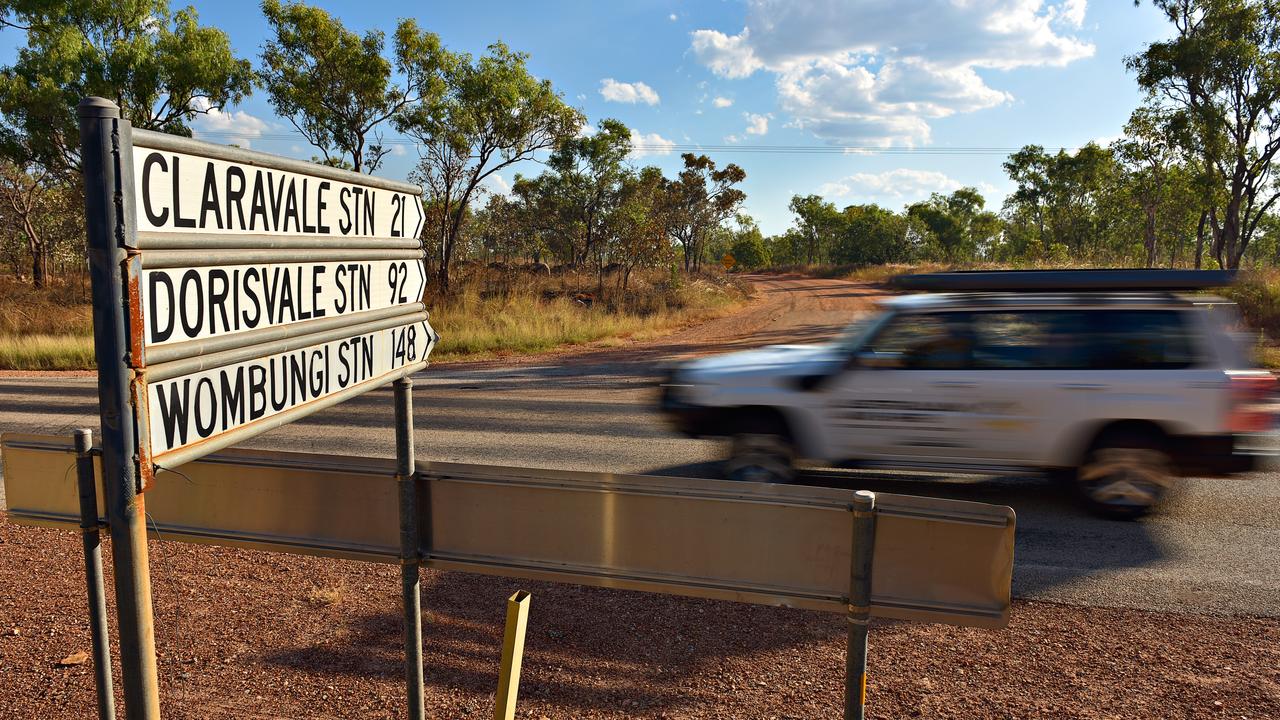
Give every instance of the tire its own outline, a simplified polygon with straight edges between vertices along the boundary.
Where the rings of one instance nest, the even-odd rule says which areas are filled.
[[[789,483],[795,478],[794,451],[792,443],[785,435],[777,432],[741,432],[732,437],[730,455],[725,464],[724,473],[726,478],[737,481],[767,483]]]
[[[1174,482],[1173,464],[1163,442],[1157,437],[1139,433],[1125,433],[1100,440],[1090,451],[1075,476],[1074,486],[1087,507],[1094,513],[1107,518],[1131,520],[1146,515],[1166,497]]]

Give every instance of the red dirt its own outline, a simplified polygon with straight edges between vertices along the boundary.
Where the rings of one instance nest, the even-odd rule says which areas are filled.
[[[520,587],[533,592],[518,718],[833,718],[841,713],[845,621],[837,615],[427,571],[423,595],[428,718],[477,718],[491,715],[507,596]],[[870,718],[1280,718],[1280,619],[1216,618],[1018,602],[1009,629],[993,631],[886,622],[873,625],[869,690]],[[153,541],[150,546],[163,710],[169,718],[404,718],[398,572],[389,566]],[[90,647],[79,541],[75,532],[18,527],[0,520],[0,718],[86,718],[94,713],[92,662],[60,668],[57,661]]]

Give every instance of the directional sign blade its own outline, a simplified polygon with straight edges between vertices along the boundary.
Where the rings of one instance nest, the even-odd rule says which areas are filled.
[[[247,166],[224,160],[178,152],[134,147],[135,187],[138,229],[144,232],[186,232],[398,238],[418,236],[423,216],[420,202],[415,195],[261,166]]]
[[[346,389],[366,385],[372,388],[401,368],[425,361],[438,337],[426,321],[364,333],[295,350],[197,372],[148,384],[151,452],[158,464],[166,453],[313,402]]]
[[[142,274],[143,315],[146,319],[144,343],[149,348],[185,341],[223,336],[321,318],[331,318],[423,302],[427,274],[420,259],[335,262],[254,264],[239,266],[145,269]]]

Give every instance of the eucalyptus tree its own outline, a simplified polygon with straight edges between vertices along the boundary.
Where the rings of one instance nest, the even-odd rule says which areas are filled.
[[[1150,94],[1147,102],[1183,117],[1187,127],[1187,150],[1201,156],[1204,170],[1222,192],[1221,202],[1211,206],[1207,217],[1212,229],[1212,253],[1223,268],[1237,268],[1259,226],[1280,195],[1273,173],[1280,142],[1280,3],[1275,0],[1155,0],[1154,4],[1174,27],[1172,38],[1152,43],[1141,53],[1127,59],[1128,68],[1136,72],[1139,85]]]
[[[438,281],[444,292],[449,290],[450,267],[468,207],[484,181],[501,170],[554,149],[577,133],[584,121],[580,112],[567,105],[549,81],[536,79],[527,69],[527,54],[511,51],[505,44],[495,43],[479,58],[442,50],[438,55],[422,58],[422,65],[405,69],[426,76],[438,74],[441,91],[430,100],[406,108],[393,119],[397,129],[418,141],[420,160],[412,177],[423,185],[428,199],[443,208],[434,227],[428,228],[439,247]]]
[[[745,193],[736,186],[745,180],[746,172],[733,163],[718,169],[715,162],[707,156],[683,153],[684,168],[674,180],[668,180],[665,189],[666,202],[665,211],[669,220],[669,233],[682,246],[685,271],[698,270],[701,264],[704,243],[713,229],[718,227],[727,219],[734,216],[746,197]]]
[[[428,102],[443,86],[437,68],[442,51],[437,35],[420,30],[414,20],[405,19],[398,22],[394,37],[395,68],[404,79],[392,82],[393,62],[384,57],[386,40],[382,30],[370,30],[361,37],[324,10],[301,2],[262,1],[262,11],[274,36],[263,45],[260,80],[276,113],[288,120],[303,137],[323,154],[322,163],[365,173],[375,172],[390,149],[384,142],[379,128],[402,110],[416,103]]]
[[[189,8],[172,13],[166,0],[0,0],[0,29],[26,34],[13,63],[0,69],[0,159],[5,161],[3,185],[6,218],[12,218],[30,253],[33,282],[40,287],[47,279],[49,254],[53,247],[49,223],[60,226],[67,212],[78,218],[80,211],[64,202],[66,194],[79,182],[80,155],[76,105],[85,96],[102,96],[115,102],[134,127],[190,136],[192,118],[237,104],[252,91],[253,72],[249,61],[234,56],[227,35],[219,29],[200,25],[196,12]]]

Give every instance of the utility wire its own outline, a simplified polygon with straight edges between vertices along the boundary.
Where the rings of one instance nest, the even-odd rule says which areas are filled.
[[[1006,155],[1019,151],[1022,147],[970,146],[939,146],[921,147],[899,146],[833,145],[767,145],[670,143],[642,143],[633,144],[633,150],[641,152],[660,152],[691,151],[725,153],[812,155]],[[304,139],[298,134],[267,133],[255,134],[226,131],[199,131],[199,137],[212,138],[259,140],[281,140],[298,141]],[[415,146],[419,144],[415,140],[403,138],[383,139],[382,145]],[[1080,148],[1062,147],[1072,153]],[[1059,149],[1053,146],[1045,145],[1046,149]]]

